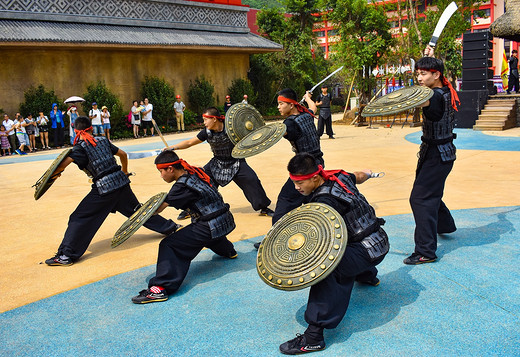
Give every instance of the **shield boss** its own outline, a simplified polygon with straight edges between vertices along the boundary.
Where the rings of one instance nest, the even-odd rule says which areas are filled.
[[[32,187],[35,187],[35,191],[34,196],[35,200],[37,200],[51,187],[55,180],[56,179],[51,179],[53,173],[63,161],[69,154],[73,148],[67,148],[61,152],[51,164],[49,168],[46,171],[40,178]]]
[[[414,86],[403,88],[378,98],[366,106],[361,114],[364,117],[384,116],[394,114],[414,108],[422,104],[428,100],[433,96],[433,90],[424,86]]]
[[[232,143],[236,145],[240,140],[253,131],[265,125],[265,123],[261,114],[256,108],[249,104],[242,103],[238,103],[231,106],[226,113],[225,118],[225,130]]]
[[[235,158],[244,158],[253,156],[266,150],[275,145],[283,136],[286,132],[286,125],[282,123],[273,123],[261,127],[250,133],[236,144],[232,152],[232,156]]]
[[[130,237],[150,218],[164,201],[167,195],[167,192],[162,192],[153,196],[128,218],[116,232],[113,237],[111,243],[111,247],[114,248],[126,241]]]
[[[257,271],[262,280],[271,287],[282,290],[299,290],[315,284],[322,280],[333,271],[342,258],[348,242],[348,236],[346,226],[341,216],[330,206],[320,203],[310,203],[294,209],[281,218],[268,232],[259,248],[257,258]]]

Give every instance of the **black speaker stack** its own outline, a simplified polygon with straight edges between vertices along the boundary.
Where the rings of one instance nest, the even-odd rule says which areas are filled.
[[[455,115],[456,122],[456,126],[460,128],[472,128],[478,118],[479,114],[487,102],[489,94],[494,92],[492,61],[493,51],[493,35],[488,31],[470,32],[464,33],[463,38],[462,75],[462,90],[458,93],[461,103]]]

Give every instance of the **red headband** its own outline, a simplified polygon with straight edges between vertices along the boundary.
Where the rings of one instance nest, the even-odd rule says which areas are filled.
[[[224,121],[225,120],[225,116],[216,116],[203,114],[202,116],[203,118],[207,118],[211,119],[213,118],[217,119],[221,121]]]
[[[322,176],[325,180],[336,181],[344,190],[353,195],[353,193],[348,189],[346,185],[337,178],[336,173],[343,173],[347,175],[349,174],[342,170],[323,170],[323,165],[318,165],[318,170],[310,174],[302,175],[297,175],[289,174],[290,178],[294,181],[306,180],[318,175]]]
[[[88,131],[93,129],[92,125],[90,127],[83,130],[80,130],[74,129],[76,136],[73,142],[73,145],[75,145],[79,139],[85,140],[95,147],[96,146],[97,146],[96,140]]]
[[[294,104],[297,109],[300,113],[305,112],[309,114],[313,117],[314,117],[314,114],[298,102],[292,99],[281,96],[278,96],[278,101]]]
[[[185,160],[181,159],[178,160],[170,163],[166,163],[156,164],[157,169],[165,169],[176,164],[181,164],[186,171],[191,174],[195,174],[204,181],[208,183],[211,187],[212,186],[210,182],[210,177],[200,168],[189,165]]]
[[[418,70],[422,70],[432,72],[432,73],[439,72],[441,81],[444,86],[447,86],[450,91],[451,95],[451,104],[455,111],[458,111],[457,104],[460,105],[460,101],[458,96],[455,90],[451,84],[443,75],[440,71],[434,69],[418,68]]]

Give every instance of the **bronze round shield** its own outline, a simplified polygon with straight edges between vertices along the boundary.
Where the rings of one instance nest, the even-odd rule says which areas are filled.
[[[272,124],[265,125],[257,129],[246,136],[236,144],[232,152],[232,156],[235,158],[244,158],[253,156],[266,150],[275,145],[286,133],[286,125],[282,123],[274,123]]]
[[[249,104],[242,103],[238,103],[231,106],[226,113],[225,118],[225,125],[224,125],[226,133],[230,139],[235,145],[248,134],[257,129],[265,125],[263,118],[259,111],[256,108]]]
[[[114,248],[126,241],[129,238],[154,214],[159,207],[164,201],[167,195],[167,192],[162,192],[153,196],[128,218],[116,232],[113,237],[111,243],[111,247]]]
[[[271,287],[282,290],[299,290],[315,284],[322,280],[332,272],[342,259],[348,240],[348,233],[343,219],[332,207],[321,203],[309,203],[292,210],[281,218],[267,233],[259,248],[257,258],[257,271],[262,280]]]
[[[55,180],[55,178],[52,178],[52,174],[69,154],[73,148],[67,148],[61,152],[51,164],[49,168],[45,172],[32,187],[35,187],[35,191],[34,196],[35,200],[37,200],[51,187]]]
[[[361,114],[364,117],[384,116],[394,114],[414,108],[422,104],[428,100],[433,96],[433,90],[424,86],[413,86],[403,88],[378,98],[366,106]]]

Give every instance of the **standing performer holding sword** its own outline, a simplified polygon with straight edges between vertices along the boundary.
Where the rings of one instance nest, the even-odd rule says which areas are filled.
[[[442,200],[445,183],[456,158],[456,149],[452,141],[457,137],[453,132],[455,124],[454,116],[459,100],[456,92],[444,75],[444,65],[442,61],[433,57],[435,43],[442,30],[451,16],[457,8],[456,4],[452,3],[445,10],[435,30],[432,39],[424,52],[426,56],[417,61],[415,65],[419,84],[433,90],[433,96],[420,106],[423,108],[423,133],[415,179],[410,197],[410,202],[416,225],[414,236],[415,246],[414,252],[402,262],[412,265],[434,262],[437,258],[436,254],[437,244],[437,234],[453,233],[457,229],[454,220],[449,210]]]

